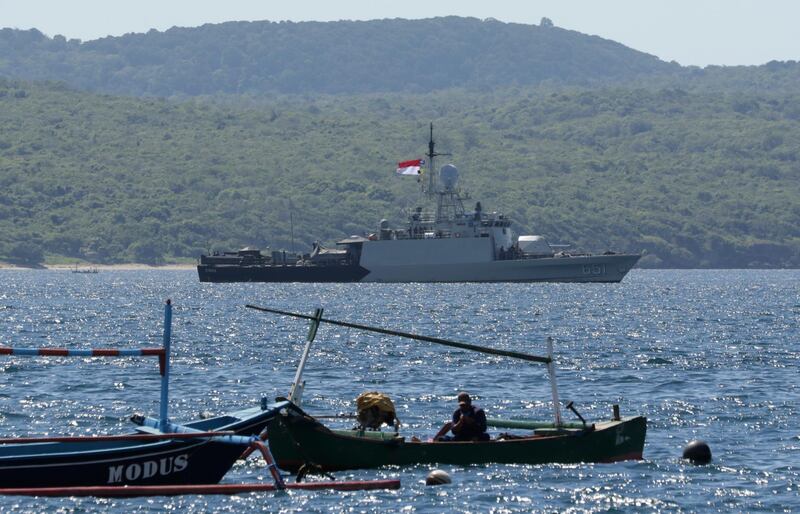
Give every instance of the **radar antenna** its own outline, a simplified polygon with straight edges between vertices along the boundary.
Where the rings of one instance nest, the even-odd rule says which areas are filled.
[[[448,156],[453,155],[448,153],[439,153],[435,152],[435,142],[433,136],[433,124],[431,121],[430,126],[429,152],[426,154],[429,160],[429,168],[428,187],[426,193],[430,199],[438,192],[434,190],[437,179],[438,174],[436,170],[434,161],[436,156]]]

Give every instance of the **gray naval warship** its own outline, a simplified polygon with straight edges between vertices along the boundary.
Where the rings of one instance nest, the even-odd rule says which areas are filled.
[[[337,242],[337,249],[328,249],[316,242],[310,253],[302,254],[283,251],[262,252],[257,249],[245,248],[238,251],[202,255],[197,268],[200,282],[620,282],[642,255],[607,252],[600,254],[570,253],[561,245],[551,245],[540,235],[516,235],[512,229],[512,221],[501,214],[484,212],[479,201],[472,211],[465,210],[461,193],[457,186],[459,171],[451,164],[446,164],[436,174],[434,164],[437,155],[431,126],[428,154],[429,170],[426,182],[421,180],[423,192],[436,207],[429,212],[418,206],[410,215],[407,225],[401,228],[391,228],[386,220],[381,220],[376,232],[367,236],[352,236]]]

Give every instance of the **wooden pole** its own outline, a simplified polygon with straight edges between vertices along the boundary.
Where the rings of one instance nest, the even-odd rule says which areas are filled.
[[[562,425],[562,421],[560,409],[560,404],[558,395],[555,371],[555,366],[553,360],[553,342],[552,337],[547,337],[547,349],[550,360],[547,364],[548,373],[551,386],[552,397],[552,401],[554,412],[554,422],[556,427],[560,427]]]
[[[532,355],[519,352],[489,348],[471,344],[447,340],[445,339],[421,335],[358,324],[328,319],[320,317],[318,322],[384,334],[429,342],[436,344],[494,355],[502,356],[547,364],[553,361],[550,356],[546,357]],[[260,311],[284,315],[303,319],[314,320],[315,318],[311,316],[247,304],[245,307]]]
[[[292,384],[288,399],[297,406],[301,405],[304,386],[304,382],[302,382],[302,377],[309,355],[311,345],[315,338],[323,312],[323,308],[317,308],[311,320],[306,344]]]
[[[162,432],[167,432],[166,428],[168,423],[168,399],[170,360],[171,332],[172,309],[171,300],[167,298],[165,307],[164,322],[163,345],[165,354],[161,384],[160,409],[160,414],[159,414],[161,426],[160,428]]]
[[[531,420],[505,419],[487,418],[487,426],[497,428],[528,429],[532,430],[541,429],[551,429],[555,428],[572,429],[585,429],[586,427],[583,423],[563,422],[559,425],[556,425],[550,422]]]

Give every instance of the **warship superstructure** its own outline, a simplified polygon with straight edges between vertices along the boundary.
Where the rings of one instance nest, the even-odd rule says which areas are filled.
[[[619,282],[639,260],[640,254],[621,254],[608,251],[602,254],[570,253],[560,246],[550,245],[541,235],[516,235],[512,230],[512,221],[502,214],[485,212],[478,201],[470,212],[464,209],[464,199],[457,185],[459,173],[455,166],[446,163],[437,174],[434,165],[436,154],[432,124],[427,156],[429,168],[422,190],[436,207],[429,212],[418,206],[410,215],[407,226],[392,229],[386,220],[381,220],[375,233],[364,236],[353,236],[337,242],[337,249],[326,249],[316,242],[309,254],[279,251],[265,253],[249,247],[238,251],[201,256],[197,271],[201,282],[539,282]]]

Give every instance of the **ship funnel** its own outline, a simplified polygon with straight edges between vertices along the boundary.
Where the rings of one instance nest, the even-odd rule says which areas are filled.
[[[459,174],[458,169],[454,165],[450,164],[446,164],[441,168],[440,173],[440,179],[445,191],[453,191],[458,180]]]

